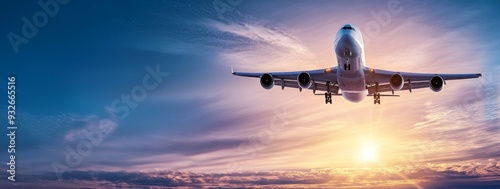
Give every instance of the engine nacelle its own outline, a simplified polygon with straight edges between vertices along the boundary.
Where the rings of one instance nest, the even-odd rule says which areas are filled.
[[[299,86],[304,89],[310,88],[312,85],[312,80],[310,74],[306,72],[303,72],[298,75],[297,80]]]
[[[403,79],[402,75],[398,74],[395,74],[391,76],[390,81],[390,86],[392,90],[397,91],[402,89],[404,85],[404,77]]]
[[[260,76],[260,82],[261,86],[265,89],[269,89],[273,88],[274,84],[274,79],[272,75],[267,73]]]
[[[443,78],[439,76],[434,76],[430,81],[430,89],[435,92],[437,92],[441,91],[445,82]]]

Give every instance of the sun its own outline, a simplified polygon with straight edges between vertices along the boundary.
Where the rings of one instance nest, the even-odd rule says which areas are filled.
[[[374,145],[370,144],[365,144],[362,148],[361,154],[360,155],[360,159],[363,161],[367,162],[371,161],[375,161],[377,158],[376,147]]]

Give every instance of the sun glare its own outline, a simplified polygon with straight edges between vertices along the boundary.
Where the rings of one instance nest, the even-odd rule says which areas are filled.
[[[372,161],[376,160],[377,156],[376,151],[376,147],[373,145],[369,144],[365,144],[362,149],[362,150],[360,158],[363,161]]]

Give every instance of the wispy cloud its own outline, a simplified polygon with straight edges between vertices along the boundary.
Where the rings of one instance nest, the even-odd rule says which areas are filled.
[[[227,43],[232,43],[243,40],[236,48],[224,49],[219,53],[219,58],[227,64],[243,69],[253,69],[257,68],[276,69],[280,69],[293,67],[298,68],[308,68],[312,69],[317,63],[316,55],[310,51],[308,47],[295,36],[288,33],[284,30],[276,27],[271,27],[267,25],[253,21],[234,22],[226,23],[211,21],[207,21],[206,25],[221,32],[226,35],[225,38],[229,38],[233,40],[226,40]]]
[[[88,144],[94,145],[94,149],[116,129],[119,124],[109,119],[100,117],[96,115],[62,114],[51,116],[46,116],[32,115],[21,111],[18,114],[18,118],[23,120],[23,126],[18,128],[18,132],[23,134],[25,138],[21,138],[19,149],[16,153],[26,157],[38,157],[23,160],[23,164],[17,169],[33,171],[52,170],[51,163],[56,161],[64,164],[68,146],[75,150],[79,142],[84,141],[89,142]],[[95,138],[95,141],[89,141]]]

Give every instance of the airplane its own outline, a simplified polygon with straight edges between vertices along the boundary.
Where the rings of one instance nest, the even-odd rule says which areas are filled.
[[[460,74],[443,74],[421,73],[402,72],[378,69],[367,67],[364,50],[364,45],[362,35],[358,28],[350,24],[344,24],[337,33],[334,43],[334,49],[337,59],[338,65],[333,67],[303,71],[281,72],[236,72],[231,68],[232,74],[238,76],[260,78],[260,84],[265,89],[271,89],[275,85],[281,86],[282,90],[286,87],[297,88],[301,91],[304,89],[311,89],[315,95],[317,91],[325,91],[325,104],[332,103],[332,95],[341,96],[348,101],[356,103],[362,101],[367,96],[374,96],[374,104],[380,104],[381,100],[381,96],[392,96],[399,97],[399,95],[395,95],[393,91],[407,90],[411,93],[413,89],[425,88],[429,87],[432,91],[437,92],[441,91],[447,80],[454,80],[476,78],[482,77],[482,73]],[[392,92],[392,94],[380,94],[384,92]]]

